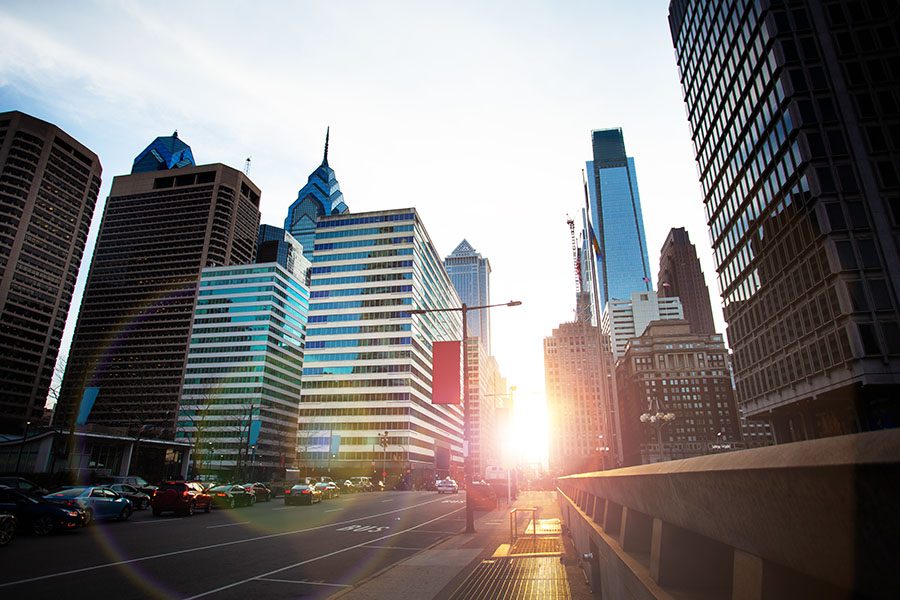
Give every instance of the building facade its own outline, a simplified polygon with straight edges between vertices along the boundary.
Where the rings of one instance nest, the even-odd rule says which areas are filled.
[[[674,0],[670,5],[669,19],[694,145],[735,364],[738,395],[748,417],[771,419],[778,443],[900,425],[900,260],[897,243],[900,227],[900,143],[898,136],[900,73],[896,68],[900,6],[894,2],[859,3],[842,0],[780,2]]]
[[[295,277],[305,282],[309,274],[310,261],[304,257],[302,247],[291,234],[280,228],[269,225],[260,225],[257,246],[256,263],[264,263],[275,262],[284,268]]]
[[[472,476],[475,481],[485,478],[485,467],[499,465],[501,457],[500,427],[498,410],[507,394],[506,383],[500,372],[496,358],[488,354],[478,338],[469,336],[467,341],[468,355],[468,397],[470,404],[469,416],[471,431],[469,450],[469,458],[472,462]]]
[[[549,464],[551,475],[561,475],[602,469],[615,465],[612,431],[605,423],[607,413],[605,372],[597,366],[602,364],[601,338],[596,327],[584,322],[562,323],[550,336],[544,339],[544,364],[550,446]]]
[[[224,477],[238,473],[248,480],[280,479],[284,470],[297,464],[297,443],[304,341],[308,310],[309,292],[304,282],[311,264],[300,255],[297,269],[291,272],[276,262],[206,268],[201,274],[178,414],[177,440],[190,442],[194,449],[194,473]]]
[[[0,113],[0,209],[4,215],[0,229],[0,379],[0,431],[19,432],[29,420],[34,427],[40,422],[53,378],[62,335],[100,186],[101,168],[98,156],[56,126],[17,111]]]
[[[291,205],[284,223],[284,229],[292,235],[301,245],[305,256],[312,261],[317,218],[325,216],[344,214],[348,212],[335,172],[328,164],[328,148],[330,132],[330,127],[327,133],[322,163],[309,175],[307,183],[299,190],[297,198]]]
[[[593,160],[587,162],[587,180],[590,208],[590,220],[593,225],[600,255],[597,261],[597,280],[599,292],[599,304],[601,313],[610,299],[629,299],[633,292],[652,290],[652,282],[634,160],[626,155],[622,129],[604,129],[591,131]]]
[[[173,437],[200,274],[204,267],[251,263],[255,255],[259,218],[260,191],[242,172],[220,164],[137,172],[115,178],[106,204],[75,331],[54,423],[67,427],[73,422],[130,427],[146,432],[148,436]]]
[[[728,351],[720,334],[693,334],[685,319],[652,322],[640,337],[631,340],[617,367],[618,400],[622,422],[624,466],[710,454],[741,443],[741,426],[728,368]],[[675,418],[671,422],[644,423],[640,418],[643,413],[673,413]]]
[[[489,261],[474,250],[467,240],[463,240],[444,261],[444,266],[462,302],[469,306],[481,306],[490,304],[490,279],[491,269]],[[477,337],[490,355],[491,351],[490,310],[476,310],[468,314],[468,336]]]
[[[654,321],[672,319],[684,319],[680,298],[674,297],[661,298],[655,291],[631,293],[630,299],[622,300],[610,300],[602,316],[602,332],[609,340],[613,361],[620,359],[625,354],[625,349],[630,340],[642,335],[649,324]]]
[[[683,228],[672,228],[667,236],[661,250],[658,280],[658,292],[661,297],[678,297],[681,302],[685,319],[690,323],[692,332],[710,334],[715,333],[715,329],[709,293],[695,248],[691,242],[687,231]]]
[[[382,469],[387,472],[388,485],[426,485],[437,474],[459,474],[462,458],[463,411],[459,405],[435,405],[431,402],[432,342],[461,339],[461,316],[457,311],[410,315],[409,309],[450,308],[462,305],[418,214],[413,208],[322,217],[317,222],[311,281],[311,298],[304,363],[299,450],[305,465],[316,471],[348,476],[373,475],[380,481]],[[387,447],[382,451],[379,435],[388,432]]]

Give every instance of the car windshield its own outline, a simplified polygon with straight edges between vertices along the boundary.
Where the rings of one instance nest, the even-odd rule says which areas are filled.
[[[232,486],[230,485],[222,485],[224,486],[219,486],[211,488],[210,489],[209,491],[218,492],[225,492],[232,491]]]
[[[139,486],[145,486],[149,485],[147,481],[140,477],[133,477],[131,483],[132,483]]]
[[[48,495],[48,497],[59,498],[66,498],[75,497],[79,496],[83,494],[87,488],[81,487],[75,487],[62,490]]]

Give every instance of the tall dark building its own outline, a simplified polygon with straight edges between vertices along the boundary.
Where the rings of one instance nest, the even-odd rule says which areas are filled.
[[[735,365],[738,394],[747,417],[771,418],[778,443],[900,425],[900,255],[900,62],[900,3],[880,0],[710,1],[672,0],[669,17],[701,181]]]
[[[56,126],[17,111],[0,113],[0,256],[0,424],[0,430],[18,431],[28,420],[34,424],[41,419],[52,378],[62,335],[100,185],[101,168],[98,156]]]
[[[683,308],[684,318],[690,322],[691,333],[714,334],[715,329],[709,293],[695,248],[685,228],[672,228],[662,246],[658,279],[659,297],[679,297]]]
[[[180,393],[200,273],[202,268],[254,262],[259,221],[260,190],[241,172],[221,164],[197,166],[170,160],[159,150],[158,170],[144,168],[146,150],[136,159],[133,174],[115,177],[106,206],[73,340],[57,413],[57,422],[67,425],[77,416],[79,422],[142,428],[155,428],[158,435],[171,435]],[[150,147],[174,148],[181,156],[185,149],[165,138],[158,138]]]

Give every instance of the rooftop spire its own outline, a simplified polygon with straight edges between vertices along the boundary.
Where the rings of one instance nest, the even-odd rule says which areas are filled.
[[[324,151],[324,155],[322,165],[324,166],[328,166],[328,150],[330,131],[330,125],[326,131],[326,137]]]

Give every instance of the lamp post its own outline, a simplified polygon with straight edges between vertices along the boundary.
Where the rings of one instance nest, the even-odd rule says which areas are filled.
[[[467,315],[468,311],[488,309],[494,307],[507,306],[511,307],[522,305],[521,301],[510,301],[505,303],[471,306],[464,303],[459,307],[427,309],[415,309],[407,311],[409,315],[437,312],[462,312],[462,329],[463,381],[464,441],[466,452],[464,467],[466,490],[466,528],[465,533],[475,533],[474,522],[474,508],[470,500],[470,494],[472,479],[472,466],[468,454],[468,448],[470,444],[469,391],[468,380]]]
[[[597,437],[599,445],[596,447],[596,451],[601,454],[601,463],[602,469],[606,470],[606,459],[607,453],[611,450],[610,446],[606,445],[605,438],[604,434],[597,434]]]
[[[670,412],[667,413],[660,410],[658,400],[657,401],[657,412],[653,413],[650,412],[644,413],[640,416],[640,421],[644,423],[649,423],[653,425],[656,431],[660,461],[661,463],[664,459],[663,446],[661,431],[662,427],[675,420],[675,414]]]
[[[728,450],[732,449],[731,443],[725,442],[724,431],[719,431],[716,435],[715,443],[711,444],[710,449],[717,451],[724,450]]]
[[[256,446],[255,444],[251,446],[251,451],[250,474],[250,481],[254,480],[255,472],[255,462]]]
[[[214,448],[212,442],[207,442],[208,446],[207,457],[206,461],[207,463],[206,470],[210,472],[213,471],[214,465]]]
[[[15,472],[17,474],[19,473],[20,463],[21,458],[23,449],[26,443],[29,429],[30,425],[30,421],[26,421],[25,429],[22,440],[20,444],[16,463]]]
[[[390,432],[386,431],[378,434],[379,440],[379,445],[382,447],[383,453],[382,486],[382,491],[386,491],[387,485],[386,478],[387,480],[386,463],[386,452],[389,445],[389,433]]]

